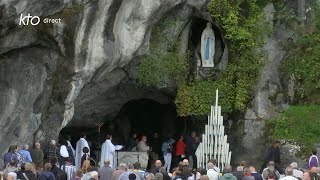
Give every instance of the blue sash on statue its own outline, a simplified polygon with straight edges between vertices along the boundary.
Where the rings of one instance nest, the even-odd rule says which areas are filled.
[[[212,43],[212,38],[208,37],[206,37],[205,53],[205,60],[208,60],[206,61],[210,60],[210,56],[211,52],[210,54]]]

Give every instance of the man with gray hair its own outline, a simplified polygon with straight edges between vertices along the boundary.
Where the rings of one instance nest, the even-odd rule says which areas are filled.
[[[114,171],[112,175],[111,180],[118,180],[121,175],[126,172],[126,164],[122,163],[121,162],[117,170]]]
[[[22,158],[22,163],[32,163],[32,160],[30,152],[28,151],[29,147],[28,144],[24,144],[23,146],[22,144],[20,151],[19,149],[19,153],[20,153],[22,157],[21,160]]]
[[[127,167],[127,171],[119,176],[118,180],[127,180],[129,179],[129,175],[132,174],[136,174],[132,171],[134,170],[134,166],[132,164],[128,164]],[[136,180],[141,180],[139,176],[136,176]]]
[[[269,179],[268,178],[268,177],[270,173],[275,174],[276,178],[278,179],[280,178],[280,174],[275,168],[275,163],[273,161],[269,161],[268,166],[268,167],[263,170],[262,174],[263,180]]]
[[[280,179],[281,180],[299,180],[293,176],[293,168],[290,166],[288,166],[285,171],[286,176]]]
[[[296,162],[292,162],[290,165],[293,169],[293,176],[297,178],[303,179],[303,175],[304,173],[302,171],[298,170],[298,164]]]
[[[219,178],[219,173],[215,171],[217,170],[214,169],[214,164],[211,162],[209,162],[207,166],[208,167],[207,174],[208,178],[209,176],[209,180],[218,180]]]
[[[226,167],[225,165],[224,171],[224,175],[219,179],[222,180],[237,180],[237,176],[236,178],[232,173],[232,167],[231,165],[227,165]]]
[[[7,178],[7,180],[16,180],[17,178],[17,174],[14,172],[10,172],[6,175],[8,175]]]

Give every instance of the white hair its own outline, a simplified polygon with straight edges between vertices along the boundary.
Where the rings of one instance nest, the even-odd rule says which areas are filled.
[[[17,178],[17,174],[14,172],[10,172],[6,175],[9,177],[10,175],[13,179],[14,180],[18,179]]]

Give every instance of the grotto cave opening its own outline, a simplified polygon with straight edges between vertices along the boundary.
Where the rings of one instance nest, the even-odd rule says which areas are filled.
[[[176,106],[172,103],[166,104],[162,104],[154,100],[148,99],[138,99],[129,101],[123,105],[114,118],[110,119],[107,118],[102,121],[92,121],[92,126],[80,127],[68,126],[62,129],[60,133],[59,139],[63,139],[68,136],[71,136],[71,142],[75,147],[76,141],[80,138],[80,134],[84,132],[86,133],[88,142],[95,146],[101,144],[105,141],[106,134],[110,132],[113,136],[113,143],[126,145],[126,144],[131,133],[137,133],[138,137],[142,135],[147,135],[147,137],[152,137],[155,132],[159,134],[159,136],[164,138],[168,136],[176,137],[185,132],[188,125],[181,118],[177,117]],[[98,125],[101,125],[99,133]]]

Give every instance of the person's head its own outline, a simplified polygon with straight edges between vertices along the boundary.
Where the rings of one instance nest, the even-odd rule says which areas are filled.
[[[183,166],[189,166],[189,161],[186,159],[185,158],[182,162]]]
[[[170,137],[166,137],[166,141],[168,144],[171,140],[171,138]]]
[[[141,138],[141,142],[142,141],[146,142],[147,140],[147,138],[144,134]]]
[[[224,167],[224,173],[226,174],[227,173],[231,173],[232,171],[232,166],[230,165],[228,165]]]
[[[35,148],[38,149],[40,149],[41,146],[39,142],[36,142],[35,144]]]
[[[89,160],[85,160],[83,163],[82,168],[81,166],[82,173],[85,173],[90,171],[92,167],[91,168],[90,161]]]
[[[67,157],[69,158],[66,158],[66,163],[68,164],[72,164],[73,163],[73,159],[71,157]]]
[[[22,149],[24,150],[28,150],[29,149],[29,145],[28,144],[24,144],[23,146],[22,144]]]
[[[163,180],[163,174],[161,173],[156,173],[155,176],[155,180]]]
[[[183,141],[184,139],[183,135],[180,135],[180,136],[179,140]]]
[[[285,175],[288,176],[293,176],[293,168],[290,166],[288,166],[285,171]]]
[[[250,175],[251,173],[250,169],[248,168],[244,168],[244,174],[246,175]]]
[[[91,173],[90,171],[90,176],[96,180],[98,180],[98,172],[96,171],[92,171]]]
[[[16,180],[17,178],[17,174],[14,172],[9,172],[7,175],[7,180]]]
[[[196,132],[194,131],[191,132],[191,137],[194,138],[196,137]]]
[[[192,172],[191,168],[185,166],[184,168],[183,166],[182,172],[184,175],[188,177],[189,175],[190,177],[192,173],[190,172]]]
[[[156,131],[153,135],[153,139],[154,137],[155,139],[159,137],[158,133]]]
[[[243,171],[243,167],[242,166],[238,166],[236,170],[239,171]]]
[[[212,162],[209,162],[207,166],[209,170],[210,169],[214,169],[214,166]]]
[[[273,147],[278,148],[280,147],[280,141],[279,140],[275,140],[273,144]]]
[[[127,169],[126,168],[126,164],[124,163],[120,163],[118,169],[123,170]]]
[[[104,162],[104,166],[109,166],[110,164],[110,160],[105,160]]]
[[[24,164],[24,167],[25,171],[32,171],[33,167],[32,164],[27,162],[27,163]]]
[[[200,137],[196,137],[198,136],[194,137],[195,143],[200,143]]]
[[[44,166],[44,171],[50,171],[52,167],[51,163],[46,163]]]
[[[199,168],[196,170],[200,173],[201,177],[203,175],[207,175],[207,171],[203,168]]]
[[[309,172],[304,172],[302,180],[311,180],[312,174]]]
[[[270,177],[270,179],[272,179],[276,176],[275,171],[270,171],[269,170],[268,177]]]
[[[214,163],[213,164],[215,167],[217,163],[217,160],[215,159],[210,159],[208,162]]]
[[[256,171],[256,169],[252,166],[249,167],[251,173],[257,172]]]
[[[129,170],[133,170],[134,168],[133,164],[129,163],[127,165],[127,169]]]
[[[84,132],[83,131],[80,135],[81,138],[86,138],[86,133]]]
[[[134,168],[134,169],[138,170],[142,167],[141,166],[140,162],[137,162],[133,164]]]
[[[274,161],[269,161],[268,164],[268,166],[274,166],[275,165]]]
[[[8,150],[8,152],[13,153],[14,153],[15,149],[13,145],[11,145]]]
[[[15,167],[16,165],[16,161],[14,160],[10,160],[9,164],[11,167]]]
[[[165,168],[163,167],[162,166],[159,170],[159,172],[163,174],[167,174],[167,172]]]
[[[312,149],[312,154],[315,155],[317,154],[317,150],[315,148],[313,151]]]
[[[55,140],[51,140],[50,143],[51,146],[56,146],[56,141]]]
[[[161,160],[156,160],[155,163],[156,168],[157,167],[161,167],[162,165],[162,164]]]
[[[131,180],[136,180],[136,175],[133,173],[129,174],[129,175],[128,179]]]
[[[112,135],[111,134],[107,134],[106,139],[111,141],[112,139]]]
[[[312,167],[310,171],[312,173],[318,173],[318,168],[316,167]]]
[[[57,159],[56,158],[52,158],[50,161],[51,165],[54,166],[57,164]]]
[[[82,178],[83,174],[81,170],[77,170],[79,171],[76,171],[75,176],[81,178]]]
[[[290,165],[293,169],[297,169],[298,168],[298,164],[296,162],[292,162]]]
[[[136,133],[132,133],[132,136],[134,139],[137,138],[137,134]]]
[[[146,176],[146,180],[155,180],[155,177],[153,173],[148,173]]]
[[[89,148],[87,147],[83,147],[82,151],[84,152],[82,153],[89,153]]]
[[[200,178],[200,180],[209,180],[209,177],[206,175],[201,175]]]

